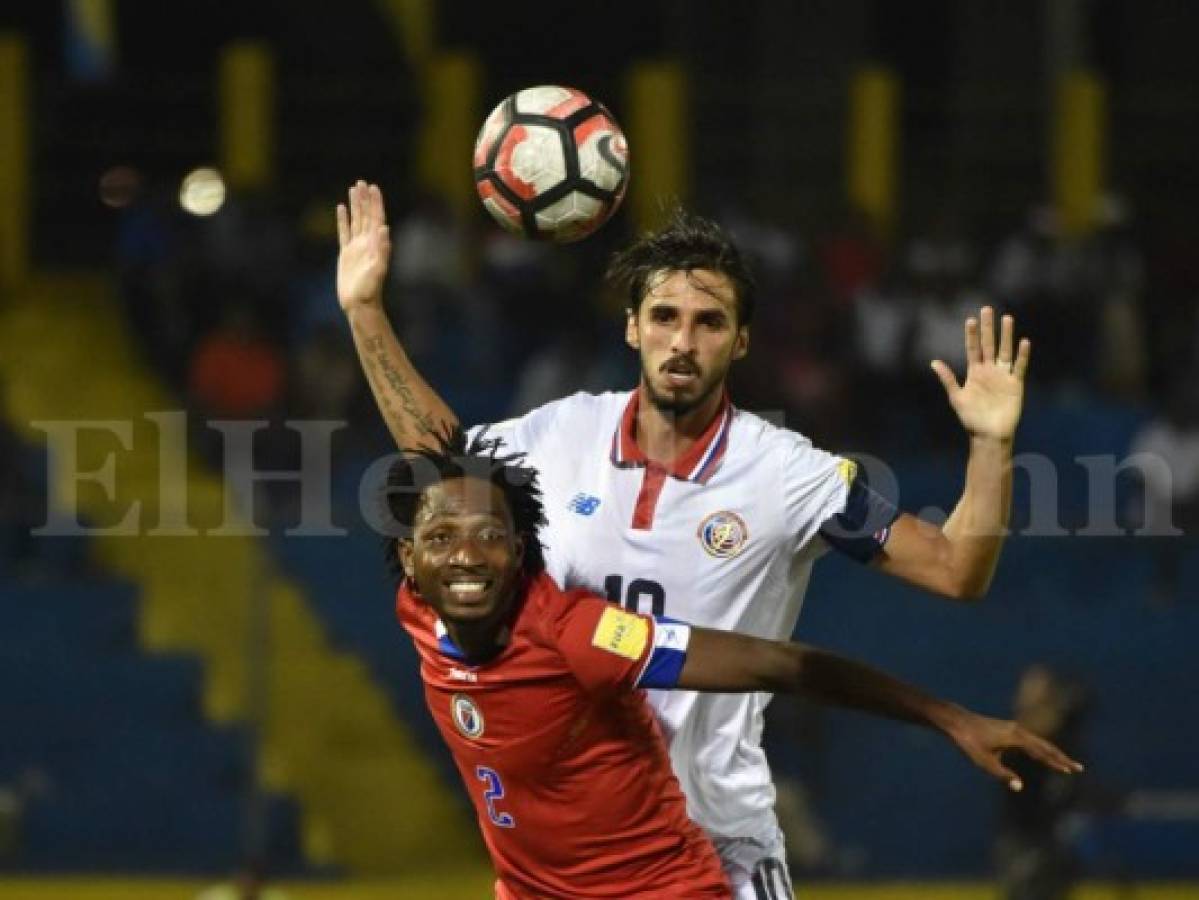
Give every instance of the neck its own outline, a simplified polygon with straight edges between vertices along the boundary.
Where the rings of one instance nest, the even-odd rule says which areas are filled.
[[[492,621],[476,623],[462,623],[443,620],[450,638],[467,659],[473,663],[486,662],[500,654],[505,646],[499,638],[504,627],[502,621]]]
[[[637,444],[651,461],[667,465],[688,451],[703,434],[721,408],[724,395],[723,388],[715,390],[697,406],[683,413],[677,413],[661,409],[651,401],[643,379],[637,412],[635,437]]]

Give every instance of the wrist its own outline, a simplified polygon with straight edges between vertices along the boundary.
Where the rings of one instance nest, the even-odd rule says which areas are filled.
[[[1011,454],[1014,442],[1014,435],[1001,436],[977,433],[970,433],[969,438],[972,449],[978,449],[986,451],[999,451]]]
[[[945,734],[952,734],[961,727],[970,714],[966,709],[954,703],[934,698],[926,712],[926,718],[930,727]]]
[[[382,313],[382,300],[381,295],[376,295],[364,301],[357,302],[350,305],[344,309],[345,316],[351,320],[374,317]]]

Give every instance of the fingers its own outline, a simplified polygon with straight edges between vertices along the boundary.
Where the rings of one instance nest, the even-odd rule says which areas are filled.
[[[980,334],[982,358],[984,362],[992,364],[995,360],[995,333],[994,310],[989,306],[984,306],[980,314]]]
[[[1020,341],[1016,358],[1014,362],[1012,371],[1021,380],[1025,379],[1029,364],[1031,352],[1031,341],[1025,338]]]
[[[960,389],[955,376],[953,372],[947,364],[938,359],[931,362],[931,368],[941,382],[948,396],[952,398],[956,392]]]
[[[1015,772],[1004,766],[998,754],[992,751],[984,754],[980,759],[976,760],[977,764],[991,775],[999,780],[1005,782],[1009,789],[1015,792],[1021,791],[1023,787],[1023,782]]]
[[[996,360],[1000,365],[1009,366],[1013,363],[1014,319],[1009,315],[1004,315],[1001,319],[999,346]]]
[[[376,184],[371,184],[369,188],[372,211],[374,223],[376,227],[386,227],[387,222],[383,196],[380,188]]]
[[[348,202],[344,207],[339,204],[339,241],[344,245],[347,241],[364,233],[372,233],[380,227],[386,227],[386,217],[382,194],[378,186],[359,180],[348,189]],[[344,238],[341,231],[343,208],[348,219]]]
[[[1065,774],[1075,774],[1083,771],[1083,765],[1077,761],[1071,758],[1051,742],[1026,732],[1022,732],[1018,744],[1019,748],[1028,755],[1048,767]]]
[[[965,321],[965,342],[966,360],[968,365],[979,364],[984,361],[982,346],[980,336],[978,320],[972,317]]]
[[[350,239],[350,230],[348,218],[348,212],[344,204],[338,204],[336,208],[336,219],[338,239],[340,248],[344,248]]]
[[[350,234],[351,238],[356,237],[361,233],[363,221],[359,188],[360,181],[349,188],[348,195],[348,201]]]

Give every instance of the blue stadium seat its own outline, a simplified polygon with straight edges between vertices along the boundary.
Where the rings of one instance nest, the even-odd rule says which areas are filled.
[[[227,872],[240,862],[252,749],[241,729],[210,726],[200,714],[203,671],[198,661],[183,655],[145,655],[136,646],[136,593],[128,584],[62,584],[0,588],[0,612],[6,623],[5,641],[0,650],[0,719],[6,730],[0,745],[0,781],[23,794],[22,849],[17,868],[35,871]],[[297,810],[286,797],[266,797],[268,857],[275,872],[304,872]]]

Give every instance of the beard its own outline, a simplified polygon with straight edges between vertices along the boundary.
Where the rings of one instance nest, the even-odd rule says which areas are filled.
[[[645,388],[646,397],[652,405],[662,413],[680,417],[685,415],[702,406],[723,384],[723,375],[712,378],[711,383],[702,383],[697,393],[691,397],[684,397],[668,393],[661,393],[656,390],[643,365],[642,370],[642,382]]]

